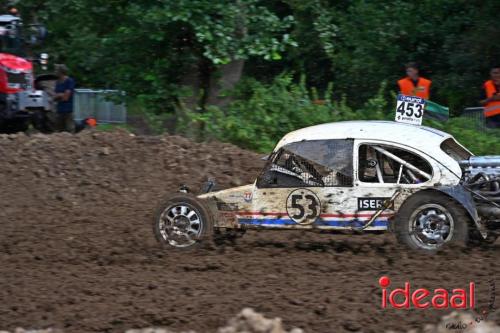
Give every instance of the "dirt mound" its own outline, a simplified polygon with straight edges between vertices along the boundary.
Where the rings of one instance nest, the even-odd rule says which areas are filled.
[[[302,329],[296,328],[286,331],[283,327],[281,318],[269,319],[249,308],[245,308],[238,315],[230,319],[225,326],[218,329],[216,333],[305,333]],[[421,330],[426,333],[448,333],[451,331],[474,333],[500,333],[500,326],[490,321],[478,320],[476,314],[467,312],[454,312],[445,316],[436,324],[424,324]],[[149,328],[131,329],[125,331],[125,333],[175,333],[168,328],[154,327]],[[13,333],[64,333],[60,330],[47,329],[37,330],[25,330],[21,328],[17,328]],[[419,329],[411,329],[406,333],[418,333]],[[177,333],[197,333],[194,331],[190,330]],[[391,330],[384,333],[399,333]],[[0,333],[11,333],[6,331],[0,331]]]
[[[17,327],[61,329],[65,332],[122,332],[133,327],[167,327],[175,331],[214,332],[241,308],[251,307],[268,317],[281,317],[287,331],[296,326],[308,332],[379,332],[385,330],[405,331],[429,322],[436,322],[448,310],[396,310],[380,308],[381,290],[377,283],[381,274],[390,276],[394,287],[401,287],[407,280],[417,287],[465,288],[471,280],[476,282],[478,307],[485,306],[490,297],[490,277],[499,277],[499,243],[486,248],[477,248],[462,252],[449,250],[439,256],[429,257],[409,252],[398,245],[390,234],[382,235],[329,234],[294,232],[249,232],[234,245],[189,252],[166,252],[158,247],[151,231],[152,213],[159,199],[184,183],[195,189],[209,177],[215,178],[221,188],[252,182],[262,166],[259,156],[227,144],[216,143],[200,144],[176,136],[136,137],[125,132],[105,133],[85,132],[77,135],[59,134],[50,136],[0,135],[0,203],[0,329],[13,330]],[[500,315],[494,311],[487,319],[500,323]]]
[[[269,319],[264,317],[262,314],[256,313],[252,308],[245,308],[237,315],[229,320],[225,326],[218,329],[216,333],[304,333],[302,329],[295,328],[289,331],[284,329],[280,318]],[[144,329],[134,329],[128,330],[124,333],[174,333],[167,329],[159,328],[146,328]],[[180,332],[183,333],[197,333],[193,331],[189,331],[187,332]]]

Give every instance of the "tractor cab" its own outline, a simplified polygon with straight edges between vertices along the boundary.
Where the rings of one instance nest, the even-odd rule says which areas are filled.
[[[16,16],[10,15],[0,15],[0,52],[20,56],[25,56],[24,52],[22,30],[22,22],[20,18]]]
[[[51,128],[49,113],[51,109],[50,98],[45,90],[36,90],[34,83],[40,81],[34,79],[33,64],[38,63],[45,67],[48,56],[42,53],[39,57],[33,56],[31,47],[40,44],[46,36],[46,30],[44,26],[39,24],[24,25],[20,17],[8,14],[0,16],[0,132],[14,132],[27,130],[30,124],[42,132],[49,132]]]

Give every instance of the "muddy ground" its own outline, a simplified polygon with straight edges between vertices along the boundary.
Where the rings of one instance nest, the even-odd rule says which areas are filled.
[[[500,244],[465,251],[449,250],[437,256],[424,256],[410,252],[398,245],[392,235],[323,234],[295,232],[249,232],[235,245],[204,249],[193,252],[168,252],[158,247],[151,230],[152,213],[159,199],[183,183],[195,189],[208,177],[215,177],[222,188],[252,182],[262,165],[258,155],[221,143],[196,144],[180,137],[134,137],[125,132],[109,133],[86,132],[78,135],[26,136],[0,136],[0,329],[57,327],[69,332],[120,332],[133,327],[164,326],[176,330],[192,329],[201,332],[212,332],[245,307],[251,307],[268,317],[281,317],[288,327],[300,327],[309,332],[380,332],[386,329],[404,331],[433,322],[452,310],[382,310],[380,306],[381,292],[377,282],[380,276],[388,275],[399,288],[406,280],[416,287],[466,288],[469,281],[476,281],[478,305],[485,306],[490,296],[488,279],[494,277],[500,283]],[[500,310],[489,314],[489,319],[500,324]]]

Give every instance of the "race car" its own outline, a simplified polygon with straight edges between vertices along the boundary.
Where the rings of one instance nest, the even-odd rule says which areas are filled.
[[[415,250],[432,253],[449,244],[465,246],[472,240],[490,242],[496,239],[500,223],[500,156],[477,157],[455,140],[452,135],[429,127],[386,121],[349,121],[317,125],[291,132],[282,138],[268,157],[265,166],[253,184],[213,192],[209,183],[204,193],[196,195],[190,193],[184,188],[161,203],[154,218],[154,234],[162,245],[173,248],[188,248],[213,238],[213,235],[240,235],[247,229],[350,230],[369,232],[392,231],[400,242]]]

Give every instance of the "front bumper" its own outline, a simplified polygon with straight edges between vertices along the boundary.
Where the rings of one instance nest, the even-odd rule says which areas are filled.
[[[19,118],[26,118],[31,116],[34,111],[48,111],[52,110],[49,98],[46,92],[39,90],[33,90],[31,91],[25,91],[9,94],[4,94],[2,97],[3,103],[2,118],[10,119]]]

